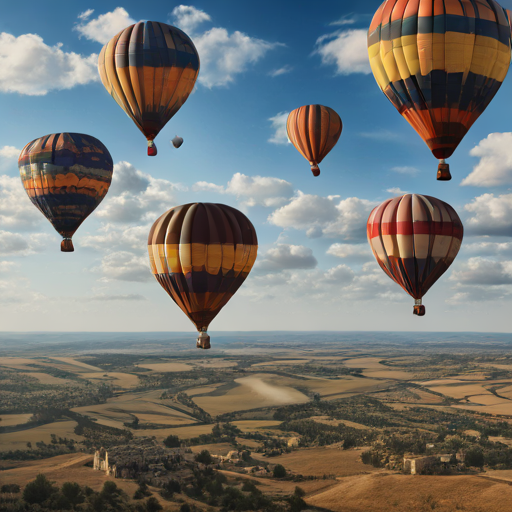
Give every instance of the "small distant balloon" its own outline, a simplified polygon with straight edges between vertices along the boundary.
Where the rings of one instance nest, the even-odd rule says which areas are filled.
[[[318,165],[327,155],[336,144],[341,134],[343,125],[340,116],[331,108],[320,105],[306,105],[292,111],[289,115],[287,121],[287,132],[289,140],[301,154],[309,163],[314,176],[319,176],[320,170]]]
[[[113,173],[113,160],[107,148],[97,139],[89,135],[74,133],[57,133],[40,137],[27,144],[21,152],[18,162],[22,183],[31,201],[51,223],[56,230],[63,238],[61,245],[61,252],[74,252],[72,236],[83,222],[101,202],[107,193],[110,185]]]
[[[176,135],[171,141],[174,147],[176,148],[180,148],[183,143],[183,138]]]
[[[433,197],[417,194],[408,194],[387,200],[372,211],[367,222],[367,236],[375,258],[385,273],[415,299],[414,315],[425,316],[425,307],[422,303],[422,298],[451,265],[458,253],[463,239],[463,225],[456,211],[448,204]]]

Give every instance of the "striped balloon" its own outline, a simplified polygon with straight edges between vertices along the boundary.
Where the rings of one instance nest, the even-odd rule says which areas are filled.
[[[101,51],[98,63],[99,73],[104,86],[146,137],[148,141],[148,155],[153,156],[157,154],[153,140],[165,125],[177,112],[185,102],[193,89],[199,72],[199,57],[196,49],[190,38],[178,28],[162,23],[146,21],[137,23],[128,27],[119,33],[106,44]]]
[[[107,148],[97,139],[88,135],[73,133],[56,133],[35,139],[24,147],[19,157],[18,162],[22,183],[31,201],[47,218],[64,239],[61,244],[61,251],[70,253],[74,250],[71,238],[78,228],[100,203],[108,192],[113,172],[113,160]]]
[[[192,203],[172,208],[162,215],[152,226],[148,239],[148,248],[151,271],[159,283],[194,324],[200,334],[197,343],[198,348],[210,348],[209,338],[207,331],[209,325],[246,279],[256,260],[258,245],[256,232],[252,224],[246,216],[236,209],[222,204],[202,203]]]
[[[494,0],[385,0],[378,9],[371,23],[368,34],[368,48],[371,67],[378,85],[397,110],[411,125],[427,144],[435,157],[441,160],[438,170],[438,180],[451,180],[449,168],[444,159],[450,157],[472,125],[484,111],[499,89],[508,71],[511,58],[511,30],[509,14]]]
[[[307,105],[294,110],[289,115],[287,121],[287,133],[289,139],[295,147],[310,164],[314,176],[319,176],[320,172],[318,165],[337,143],[342,131],[342,122],[340,116],[331,108],[320,105]]]
[[[426,311],[420,301],[430,288],[446,271],[454,260],[460,248],[463,236],[463,225],[455,210],[448,204],[433,197],[416,194],[406,194],[406,195],[385,201],[371,212],[367,224],[367,236],[374,255],[384,272],[417,301],[413,312],[422,317]]]

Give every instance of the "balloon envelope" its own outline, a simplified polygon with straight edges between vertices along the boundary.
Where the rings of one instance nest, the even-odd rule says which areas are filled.
[[[146,137],[148,141],[148,153],[151,157],[157,153],[153,140],[165,125],[177,112],[185,102],[192,91],[199,72],[199,56],[191,39],[180,29],[163,23],[147,21],[133,24],[120,32],[103,47],[99,57],[98,66],[101,79],[106,89]]]
[[[337,143],[342,131],[342,122],[340,116],[331,108],[320,105],[306,105],[292,111],[289,115],[287,121],[287,133],[289,139],[295,147],[310,164],[314,176],[318,176],[320,172],[318,165]]]
[[[239,211],[227,205],[208,203],[192,203],[173,208],[162,215],[152,226],[148,239],[148,248],[151,270],[156,279],[194,324],[200,333],[198,348],[209,348],[209,337],[206,333],[208,326],[246,279],[256,260],[258,246],[256,231],[247,217]]]
[[[174,147],[177,148],[181,147],[181,146],[183,143],[183,138],[178,136],[175,136],[171,141]]]
[[[100,203],[108,192],[113,172],[113,160],[107,148],[97,139],[89,135],[73,133],[55,133],[36,139],[26,145],[20,154],[18,162],[22,183],[31,201],[47,218],[64,239],[60,248],[65,252],[73,252],[71,238],[80,225]]]
[[[507,73],[511,58],[511,29],[507,12],[494,0],[463,1],[386,0],[379,8],[373,18],[368,34],[368,49],[371,67],[375,78],[380,88],[402,116],[409,122],[426,143],[436,158],[443,160],[450,157],[472,125],[484,111],[499,89]],[[451,178],[448,167],[439,167],[438,179],[447,180]]]
[[[463,225],[455,210],[448,204],[433,197],[416,194],[406,194],[406,195],[385,201],[371,212],[367,224],[367,236],[375,258],[386,274],[416,300],[417,307],[421,305],[421,300],[430,288],[446,271],[454,260],[460,248],[463,236]]]

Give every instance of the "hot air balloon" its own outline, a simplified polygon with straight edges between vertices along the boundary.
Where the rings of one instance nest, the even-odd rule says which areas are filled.
[[[89,135],[73,133],[56,133],[35,139],[24,147],[19,157],[18,162],[22,183],[31,201],[45,216],[62,237],[61,252],[73,252],[72,236],[83,222],[101,202],[107,193],[111,182],[113,171],[112,157],[106,147],[97,139]]]
[[[460,248],[463,236],[463,225],[455,210],[448,204],[433,197],[416,194],[407,194],[384,202],[371,211],[367,224],[367,236],[375,258],[385,273],[415,299],[414,314],[422,317],[425,313],[425,308],[422,304],[422,298],[430,288],[446,271],[454,260]]]
[[[159,283],[194,324],[200,334],[197,341],[197,348],[210,349],[210,338],[207,331],[209,325],[246,279],[256,260],[258,245],[255,229],[247,217],[239,211],[223,204],[203,203],[192,203],[172,208],[162,215],[152,226],[148,239],[148,248],[151,271]]]
[[[288,138],[305,159],[309,161],[314,176],[319,176],[320,172],[318,165],[327,155],[336,144],[342,132],[342,122],[340,116],[331,108],[320,105],[306,105],[292,111],[289,115],[287,121],[287,130]]]
[[[185,102],[193,89],[199,72],[199,56],[191,39],[180,29],[163,23],[146,21],[137,23],[126,28],[110,40],[102,49],[99,57],[98,66],[101,79],[106,89],[134,122],[148,140],[148,156],[154,156],[158,153],[153,140],[165,125],[178,111]]]
[[[495,0],[385,0],[374,15],[368,34],[368,49],[371,67],[378,85],[397,110],[411,125],[426,143],[436,158],[440,160],[437,179],[444,181],[452,179],[445,159],[451,156],[467,132],[489,104],[499,89],[507,73],[511,58],[511,30],[508,15]]]
[[[183,138],[176,135],[171,141],[172,145],[176,148],[180,148],[183,143]]]

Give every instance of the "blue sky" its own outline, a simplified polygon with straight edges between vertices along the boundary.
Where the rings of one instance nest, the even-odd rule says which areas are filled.
[[[257,264],[247,282],[211,325],[212,336],[216,330],[466,330],[511,332],[508,311],[512,303],[512,80],[509,75],[493,102],[469,132],[450,161],[452,182],[436,182],[437,162],[423,142],[378,89],[368,65],[365,34],[379,1],[342,2],[332,1],[304,2],[243,2],[227,0],[185,4],[162,2],[52,2],[46,5],[31,0],[3,5],[0,27],[0,330],[164,330],[193,332],[193,326],[148,273],[146,241],[151,222],[170,207],[192,201],[221,202],[239,208],[252,218],[261,243]],[[145,138],[101,85],[95,65],[102,45],[125,26],[142,19],[171,23],[184,29],[196,43],[202,62],[196,90],[157,138],[158,157],[147,158]],[[423,319],[412,316],[412,299],[380,271],[365,240],[365,222],[372,207],[401,191],[432,195],[453,205],[467,228],[462,250],[449,271],[424,298],[428,313]],[[100,139],[109,149],[116,165],[113,184],[107,198],[74,235],[75,254],[61,254],[59,236],[26,197],[19,179],[17,156],[25,144],[41,135],[64,131],[88,133]],[[289,110],[314,102],[329,106],[339,113],[345,126],[338,144],[321,164],[321,176],[314,179],[307,163],[283,135],[283,123]],[[168,142],[177,133],[186,141],[178,151]],[[512,0],[502,0],[503,7],[512,8]]]

